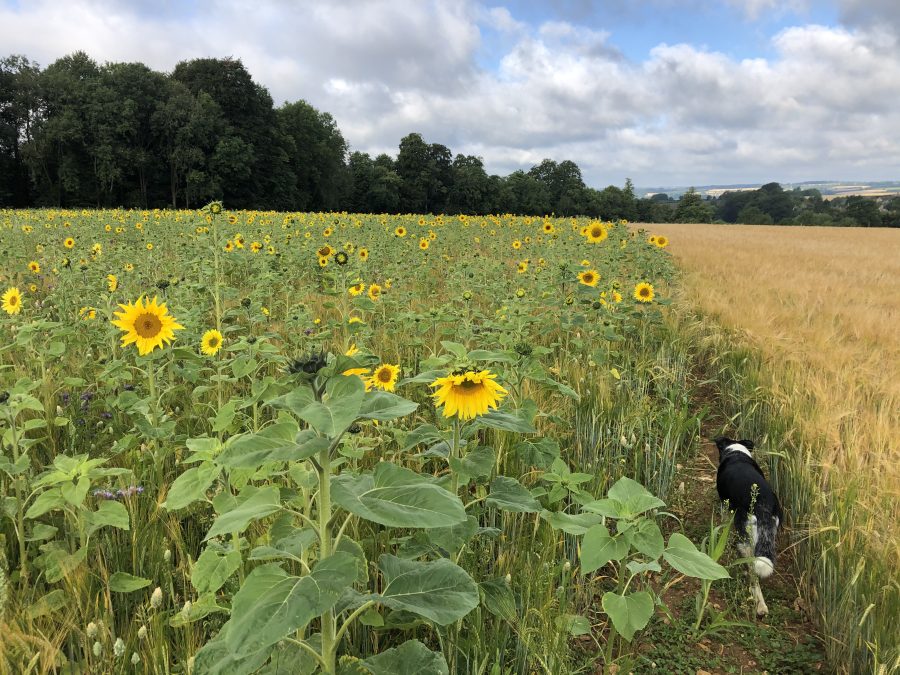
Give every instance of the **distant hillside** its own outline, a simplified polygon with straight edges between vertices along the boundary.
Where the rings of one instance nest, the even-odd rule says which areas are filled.
[[[782,189],[788,190],[799,189],[803,190],[818,189],[825,198],[832,198],[856,195],[873,197],[884,196],[900,195],[900,181],[806,181],[797,183],[781,182]],[[700,195],[716,198],[729,191],[736,192],[754,190],[760,187],[761,183],[744,183],[742,184],[712,185],[698,185],[694,187]],[[668,187],[635,187],[636,196],[644,197],[662,193],[676,199],[689,190],[689,186]]]

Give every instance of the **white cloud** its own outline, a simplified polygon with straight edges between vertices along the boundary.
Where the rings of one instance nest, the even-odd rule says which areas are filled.
[[[471,0],[407,2],[376,0],[256,3],[252,8],[236,0],[210,0],[188,15],[179,4],[131,3],[120,0],[35,0],[15,9],[0,5],[0,43],[5,53],[23,53],[45,65],[80,48],[100,61],[137,60],[167,72],[180,60],[205,56],[241,58],[256,80],[268,87],[277,103],[302,98],[333,114],[353,149],[394,152],[401,137],[414,130],[461,153],[483,155],[489,170],[502,173],[530,166],[545,157],[576,160],[589,183],[603,185],[631,176],[639,185],[830,178],[896,178],[896,158],[900,148],[900,44],[887,19],[874,26],[860,0],[842,0],[847,27],[800,25],[773,36],[768,57],[739,60],[684,43],[658,44],[640,63],[627,60],[613,44],[614,34],[560,20],[531,27],[505,7],[486,7]],[[486,39],[503,36],[495,67],[479,65]],[[771,10],[774,0],[750,0],[739,3],[748,15]],[[891,1],[883,9],[889,19],[894,5]]]

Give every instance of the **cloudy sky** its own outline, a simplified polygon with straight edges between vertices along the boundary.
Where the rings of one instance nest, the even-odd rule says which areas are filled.
[[[575,160],[590,185],[622,184],[628,175],[639,186],[814,180],[900,180],[900,0],[496,0],[182,0],[0,0],[0,55],[22,53],[44,66],[67,53],[82,49],[98,61],[140,61],[167,72],[180,60],[206,56],[239,58],[279,104],[302,98],[334,116],[353,150],[395,153],[400,138],[413,130],[458,152],[482,156],[490,172],[505,174],[547,158]]]

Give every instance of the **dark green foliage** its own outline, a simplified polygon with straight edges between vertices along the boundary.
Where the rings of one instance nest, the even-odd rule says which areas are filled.
[[[642,222],[709,222],[900,227],[900,198],[879,201],[856,196],[825,201],[817,190],[786,190],[772,182],[754,191],[728,192],[717,199],[704,198],[692,189],[676,201],[663,194],[637,199],[632,181],[598,190],[585,185],[580,168],[573,161],[545,159],[527,171],[516,171],[505,177],[487,174],[482,157],[456,154],[444,144],[427,142],[420,133],[410,133],[400,141],[396,159],[384,154],[374,158],[362,152],[352,152],[332,116],[301,100],[275,108],[267,90],[254,81],[240,60],[205,58],[178,63],[171,75],[157,72],[140,63],[95,63],[85,52],[75,52],[41,69],[22,55],[0,59],[0,207],[63,206],[192,208],[213,200],[224,200],[229,208],[390,213],[512,214],[575,216]]]

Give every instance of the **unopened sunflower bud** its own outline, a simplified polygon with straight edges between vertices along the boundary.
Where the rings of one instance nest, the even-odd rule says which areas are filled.
[[[151,596],[150,602],[151,606],[155,609],[159,609],[161,607],[163,600],[163,595],[162,591],[160,587],[156,587]]]

